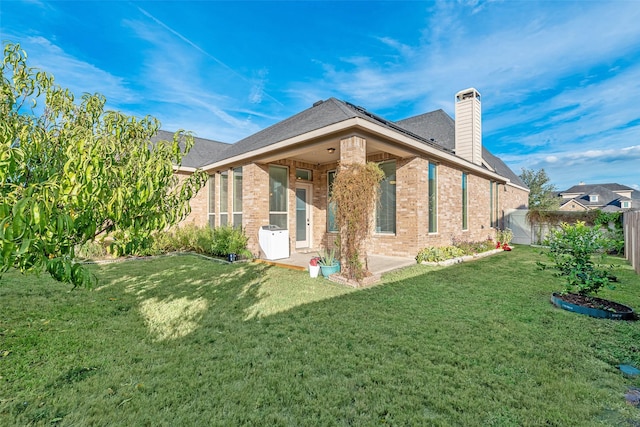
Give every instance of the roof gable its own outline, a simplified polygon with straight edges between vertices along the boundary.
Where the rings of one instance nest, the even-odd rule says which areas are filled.
[[[271,145],[284,140],[343,121],[356,117],[366,118],[364,115],[360,114],[354,109],[348,107],[345,103],[334,98],[327,99],[329,100],[316,102],[312,107],[262,130],[239,141],[234,144],[226,151],[221,159],[229,158],[241,154]]]
[[[194,137],[194,145],[186,156],[182,159],[182,166],[194,168],[199,168],[210,162],[214,159],[213,161],[221,156],[223,152],[231,146],[230,144],[218,141],[196,137]],[[156,135],[151,138],[152,143],[162,140],[172,141],[173,139],[174,133],[167,131],[159,130]],[[180,148],[184,150],[184,145],[181,141]]]
[[[441,109],[431,112],[415,116],[395,122],[399,126],[417,135],[434,142],[447,149],[453,151],[455,147],[455,122],[448,114]]]

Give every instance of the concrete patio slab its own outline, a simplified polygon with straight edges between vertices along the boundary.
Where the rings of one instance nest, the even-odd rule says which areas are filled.
[[[373,275],[380,275],[387,272],[417,264],[415,258],[407,257],[384,256],[378,255],[369,255],[369,269]],[[300,271],[307,270],[310,259],[317,254],[315,252],[297,252],[291,254],[289,258],[274,260],[267,260],[261,259],[255,261],[259,262]]]

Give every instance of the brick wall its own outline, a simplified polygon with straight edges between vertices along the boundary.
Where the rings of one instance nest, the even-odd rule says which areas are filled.
[[[419,250],[427,246],[450,245],[453,239],[472,241],[478,241],[494,237],[495,232],[490,223],[489,179],[468,173],[468,230],[462,230],[462,170],[455,166],[443,163],[437,165],[438,217],[438,228],[436,233],[428,233],[428,159],[415,157],[396,160],[396,234],[373,234],[367,246],[370,253],[403,256],[415,256]],[[337,168],[338,164],[317,165],[287,160],[272,163],[289,168],[289,190],[288,194],[289,216],[290,250],[295,252],[296,232],[295,222],[296,204],[295,196],[296,178],[296,168],[312,170],[311,245],[314,249],[335,247],[337,233],[326,233],[327,217],[327,194],[328,172]],[[250,164],[243,167],[243,226],[249,238],[249,250],[255,254],[260,254],[258,238],[260,227],[269,224],[269,165]],[[528,201],[528,192],[509,185],[498,185],[498,214],[500,220],[507,209],[526,208]],[[180,224],[191,223],[201,226],[208,225],[208,203],[209,183],[191,201],[192,213]],[[347,158],[359,158],[362,154],[364,139],[352,136],[341,143],[341,150],[351,151]],[[394,159],[391,155],[384,153],[368,156],[367,160],[379,162]],[[229,175],[229,221],[232,222],[232,179]],[[216,174],[216,214],[219,212],[219,175]],[[219,215],[215,223],[219,225]]]
[[[191,212],[187,217],[178,224],[178,226],[188,225],[187,224],[199,226],[205,226],[208,222],[208,201],[209,181],[203,188],[195,194],[190,201]],[[177,172],[177,177],[181,183],[185,178],[191,174],[183,172]]]
[[[268,165],[252,164],[243,166],[243,225],[246,234],[249,238],[248,248],[252,253],[256,255],[260,253],[259,242],[259,231],[261,226],[269,224],[269,174]]]

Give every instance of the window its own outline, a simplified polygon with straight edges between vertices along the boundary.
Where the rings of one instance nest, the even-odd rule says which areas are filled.
[[[429,162],[428,171],[428,203],[429,201],[428,210],[428,233],[437,233],[437,164]]]
[[[269,173],[270,180],[269,185],[269,211],[270,209],[269,220],[270,224],[279,226],[281,228],[288,229],[288,200],[287,196],[288,188],[288,170],[286,167],[274,166],[269,166]]]
[[[499,207],[498,199],[499,193],[498,188],[499,190],[499,184],[491,180],[489,183],[490,189],[489,195],[490,201],[490,227],[499,228],[498,219],[499,215],[498,214],[498,205]]]
[[[312,173],[310,170],[302,169],[296,169],[296,179],[298,180],[311,181],[312,179]]]
[[[589,202],[598,202],[598,195],[589,195]]]
[[[220,210],[219,214],[220,218],[220,226],[224,226],[228,225],[228,173],[229,172],[225,171],[220,174],[220,200],[219,204]]]
[[[627,209],[630,208],[630,202],[628,201],[623,201],[622,203],[621,201],[621,206],[623,209]]]
[[[380,183],[379,203],[377,204],[376,215],[376,232],[381,233],[396,233],[396,161],[383,162],[379,165],[384,173],[384,178]]]
[[[467,178],[468,180],[467,173],[462,172],[462,177],[462,206],[462,229],[467,231],[468,227],[468,199]]]
[[[328,171],[327,202],[328,200],[327,217],[327,232],[338,232],[337,226],[335,220],[335,213],[336,205],[334,201],[329,201],[332,194],[333,183],[335,179],[336,171]]]
[[[215,201],[216,203],[215,196],[215,175],[209,177],[208,183],[209,187],[208,208],[208,221],[211,228],[215,228]]]
[[[489,189],[490,209],[490,227],[494,227],[494,183],[493,181],[489,181]]]
[[[243,178],[242,173],[242,167],[237,168],[233,169],[233,188],[232,186],[233,194],[233,227],[242,227],[242,209],[243,211],[242,202],[243,195],[242,182]]]

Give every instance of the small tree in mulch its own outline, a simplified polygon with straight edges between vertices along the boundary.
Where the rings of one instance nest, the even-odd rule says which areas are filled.
[[[336,223],[340,232],[342,267],[342,274],[348,279],[360,282],[365,277],[369,274],[368,270],[366,248],[366,241],[370,234],[371,226],[375,204],[378,196],[379,184],[384,177],[384,173],[376,163],[370,163],[364,164],[354,163],[341,166],[334,180],[331,199],[336,205]]]
[[[595,294],[604,286],[609,284],[615,278],[611,273],[611,268],[602,265],[592,259],[597,255],[602,257],[606,248],[610,245],[609,241],[603,234],[599,227],[589,227],[582,220],[573,225],[562,222],[559,230],[553,231],[546,241],[547,245],[546,254],[553,264],[559,277],[564,277],[566,281],[565,292],[575,292],[583,296],[587,296]]]

